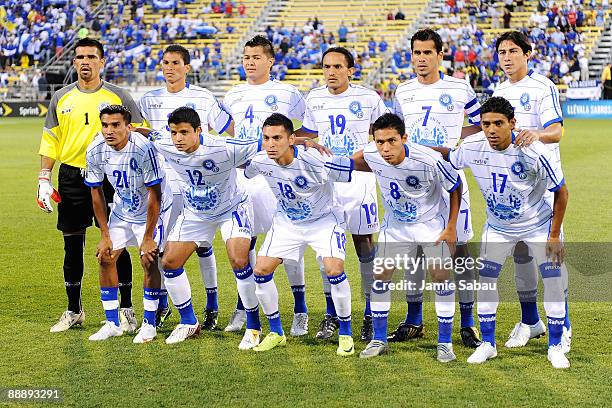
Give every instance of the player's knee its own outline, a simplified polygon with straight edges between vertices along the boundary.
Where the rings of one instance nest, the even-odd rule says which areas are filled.
[[[272,268],[266,267],[265,265],[261,265],[257,264],[256,265],[253,270],[254,274],[257,276],[263,276],[271,274],[271,273],[275,271],[270,269]]]
[[[149,257],[145,256],[141,256],[140,259],[141,266],[142,266],[146,274],[147,273],[157,265],[157,257],[156,257],[151,260]]]
[[[242,269],[246,267],[249,263],[249,260],[248,253],[244,253],[246,254],[232,254],[229,256],[229,260],[231,265],[233,269]]]
[[[177,258],[170,256],[169,257],[167,253],[162,259],[162,267],[164,270],[173,269],[177,269],[183,266],[179,261]]]
[[[392,269],[385,269],[378,273],[374,273],[374,279],[377,280],[382,281],[386,281],[391,280],[394,270]]]
[[[432,268],[430,271],[431,278],[433,282],[443,282],[449,279],[450,275],[450,271],[448,269],[440,268]]]
[[[100,256],[99,260],[100,266],[104,269],[109,268],[115,264],[116,262],[116,258],[111,257],[111,255],[107,254],[103,254],[105,255]]]

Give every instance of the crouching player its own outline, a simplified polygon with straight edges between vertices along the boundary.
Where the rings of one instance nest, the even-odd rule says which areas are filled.
[[[499,301],[496,284],[503,264],[518,242],[524,242],[529,248],[530,254],[536,261],[542,277],[544,289],[544,305],[548,319],[549,340],[548,345],[548,359],[555,368],[568,368],[570,364],[563,351],[561,340],[566,312],[565,308],[564,285],[561,273],[564,252],[560,230],[568,200],[568,192],[560,166],[545,145],[537,141],[526,147],[514,146],[515,128],[514,108],[505,98],[493,97],[481,106],[481,121],[484,134],[474,136],[466,140],[456,150],[444,151],[454,168],[470,167],[487,203],[487,222],[484,228],[480,256],[484,265],[480,271],[477,309],[483,342],[468,359],[468,363],[482,363],[497,356],[495,339],[496,311]],[[552,208],[546,198],[547,190],[554,193],[554,202]]]
[[[339,343],[337,354],[344,357],[355,353],[351,327],[351,295],[349,283],[344,270],[345,246],[346,242],[342,209],[334,203],[334,182],[350,182],[353,168],[352,160],[348,157],[334,156],[326,158],[313,149],[306,150],[295,146],[295,137],[292,121],[280,113],[274,113],[263,122],[263,146],[266,152],[255,155],[245,168],[245,175],[248,179],[262,174],[278,199],[277,210],[273,218],[272,225],[259,252],[255,268],[256,293],[260,304],[269,321],[271,331],[254,351],[266,351],[286,343],[279,312],[278,292],[273,278],[275,270],[283,261],[297,263],[302,259],[307,246],[311,247],[323,264],[331,286],[331,295],[339,318]]]
[[[91,189],[94,213],[101,230],[101,239],[97,248],[97,257],[100,264],[99,274],[101,298],[107,321],[98,332],[90,336],[89,340],[99,341],[123,334],[119,321],[117,258],[128,246],[139,246],[141,254],[141,261],[144,271],[144,317],[142,325],[133,343],[142,343],[150,341],[156,336],[155,316],[159,294],[160,280],[158,265],[158,255],[164,242],[164,217],[168,215],[172,200],[172,194],[164,179],[165,175],[151,143],[140,135],[130,131],[131,113],[122,105],[110,105],[100,111],[102,135],[95,138],[88,147],[86,156],[87,166],[85,182]],[[106,204],[102,186],[105,175],[116,189],[112,209],[107,223]]]
[[[456,359],[451,342],[452,326],[455,309],[454,286],[449,280],[451,270],[445,269],[455,249],[456,235],[456,225],[461,197],[461,180],[455,170],[445,162],[439,154],[426,147],[408,142],[403,121],[397,115],[388,113],[378,118],[372,126],[374,141],[369,143],[364,150],[353,155],[356,170],[373,172],[380,187],[385,208],[385,214],[378,240],[378,258],[394,259],[405,254],[410,258],[416,257],[420,245],[426,258],[435,262],[426,264],[436,288],[435,305],[439,328],[438,337],[437,359],[443,363]],[[370,294],[373,322],[374,337],[360,354],[361,358],[375,357],[387,352],[387,316],[390,309],[390,293],[389,286],[395,267],[386,266],[379,274],[375,269],[374,281]],[[444,190],[450,192],[450,205],[447,226],[441,210],[446,208],[443,199]],[[423,282],[408,281],[414,285],[422,286]]]

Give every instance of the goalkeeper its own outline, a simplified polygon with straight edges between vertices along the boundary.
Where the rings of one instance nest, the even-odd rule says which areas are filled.
[[[78,77],[77,81],[57,91],[53,96],[47,113],[40,146],[41,168],[38,179],[37,204],[46,213],[54,212],[51,201],[58,202],[58,217],[57,228],[63,233],[64,245],[64,260],[63,267],[65,287],[68,298],[68,307],[56,324],[51,327],[51,332],[62,332],[77,324],[83,323],[85,317],[81,302],[81,286],[84,270],[84,261],[83,257],[86,228],[92,225],[93,211],[90,189],[84,184],[85,158],[87,147],[101,129],[99,109],[112,104],[124,105],[130,109],[134,122],[143,122],[139,111],[131,97],[125,90],[101,80],[100,72],[105,62],[103,45],[96,40],[85,38],[77,42],[73,63]],[[128,252],[124,251],[118,259],[117,264],[121,297],[121,312],[122,328],[127,331],[135,331],[137,324],[131,302],[132,270]],[[60,162],[58,177],[58,192],[53,188],[51,172],[56,162]],[[113,187],[106,181],[107,203],[112,201]]]

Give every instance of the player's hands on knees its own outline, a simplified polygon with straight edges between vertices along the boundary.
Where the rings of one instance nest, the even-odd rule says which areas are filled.
[[[516,129],[517,133],[513,144],[517,147],[527,147],[539,139],[538,133],[532,130],[524,129]]]
[[[38,181],[37,203],[40,209],[45,212],[49,213],[53,212],[53,208],[51,204],[51,199],[57,203],[61,202],[61,198],[57,190],[52,186],[51,181],[51,170],[48,169],[44,169],[39,172]]]
[[[141,258],[145,261],[149,263],[155,262],[159,252],[157,244],[152,237],[144,237],[143,241],[140,247],[141,254]]]
[[[446,243],[449,248],[451,256],[454,255],[456,248],[456,244],[457,236],[456,229],[450,225],[445,229],[444,229],[438,238],[435,243],[436,246],[442,242],[446,242]]]
[[[565,251],[563,243],[559,237],[549,237],[546,246],[546,255],[548,259],[550,259],[553,265],[559,266],[563,263],[565,255]]]
[[[304,141],[304,145],[305,149],[312,148],[316,149],[317,151],[323,155],[331,156],[332,154],[331,150],[328,148],[315,142],[309,139]]]
[[[113,260],[113,244],[109,237],[102,237],[97,247],[96,256],[101,265],[104,261]]]

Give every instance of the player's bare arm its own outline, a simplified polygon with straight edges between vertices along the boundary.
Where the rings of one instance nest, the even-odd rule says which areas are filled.
[[[101,262],[103,256],[113,257],[113,245],[110,236],[107,219],[107,204],[104,195],[102,186],[97,187],[92,187],[91,192],[94,215],[99,226],[101,235],[101,239],[97,247],[96,256],[99,262]]]
[[[560,236],[561,234],[561,228],[568,201],[569,193],[565,183],[554,194],[553,216],[552,223],[546,250],[549,257],[554,264],[560,265],[564,259],[564,247]]]
[[[450,194],[450,204],[448,222],[447,227],[442,232],[436,241],[436,245],[443,241],[446,242],[452,254],[455,252],[457,236],[456,225],[461,201],[462,189],[462,183],[460,178],[458,178],[459,184]]]
[[[295,132],[296,139],[298,138],[313,139],[317,139],[318,137],[318,133],[316,132],[309,132],[302,127],[298,129]]]
[[[144,260],[150,263],[155,262],[158,252],[157,244],[154,239],[154,234],[160,213],[162,193],[161,188],[161,183],[148,187],[149,196],[147,208],[147,218],[146,227],[142,243],[140,247]]]
[[[544,129],[540,130],[532,129],[517,129],[517,134],[514,143],[516,147],[527,147],[537,140],[545,144],[552,143],[559,143],[563,134],[563,128],[562,123],[558,122],[550,125]]]
[[[353,154],[354,155],[350,158],[353,160],[354,166],[354,170],[359,171],[368,172],[372,172],[371,168],[370,167],[367,163],[364,158],[363,150],[361,150],[357,152]]]
[[[465,138],[473,135],[478,133],[483,130],[480,126],[476,125],[468,125],[470,126],[466,126],[462,127],[460,139],[465,139]]]
[[[442,154],[443,157],[445,161],[449,161],[449,153],[452,149],[446,147],[438,146],[433,146],[435,147],[429,146],[432,149]]]

